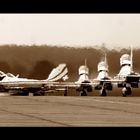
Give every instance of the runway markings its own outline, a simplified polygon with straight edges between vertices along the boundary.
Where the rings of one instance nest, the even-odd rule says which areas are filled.
[[[8,119],[10,115],[14,116],[11,114],[20,115],[19,118],[25,117],[29,117],[29,121],[33,119],[32,123],[37,120],[40,124],[44,123],[44,125],[50,124],[53,126],[68,126],[66,127],[76,126],[124,126],[122,125],[129,126],[140,126],[140,112],[139,108],[140,104],[140,98],[128,97],[74,97],[76,96],[71,97],[67,96],[68,97],[56,96],[45,96],[37,97],[39,96],[28,97],[22,96],[24,97],[19,97],[15,96],[17,97],[1,97],[0,100],[1,100],[0,105],[0,111],[4,111],[8,113],[9,114]],[[34,110],[29,111],[31,110],[33,106]],[[48,106],[49,108],[50,109],[46,110]],[[29,104],[29,109],[27,108],[28,106]],[[21,111],[20,107],[22,107]],[[42,109],[41,111],[39,110]],[[21,124],[23,123],[22,121]]]
[[[93,97],[90,97],[86,98],[75,98],[73,99],[80,100],[86,100],[90,101],[88,100],[99,102],[103,102],[115,104],[115,103],[120,104],[125,104],[136,105],[140,106],[140,103],[134,103],[126,101],[115,101],[107,100],[106,101],[107,97],[98,97],[98,99],[97,99]],[[122,98],[124,98],[123,96]],[[110,98],[110,97],[109,96],[109,98]],[[117,96],[117,98],[118,98],[118,97]],[[126,98],[127,98],[127,97],[126,96]],[[100,98],[100,99],[99,100],[99,98]]]
[[[7,108],[3,107],[1,109],[0,107],[0,111],[3,111],[8,113],[15,114],[23,116],[32,118],[37,119],[42,121],[49,122],[55,124],[59,126],[72,126],[70,125],[69,124],[57,121],[52,121],[54,120],[43,118],[36,115],[38,114],[33,115],[31,114],[27,114],[17,111],[19,112],[15,111],[12,111]]]
[[[107,98],[105,97],[97,97],[102,99],[100,100],[101,99],[96,99],[93,97],[94,98],[88,97],[70,97],[70,98],[64,97],[62,98],[65,98],[65,102],[63,101],[59,101],[58,102],[59,98],[61,99],[61,97],[60,97],[59,96],[57,101],[50,100],[52,101],[49,103],[53,103],[53,102],[57,104],[74,106],[80,107],[95,109],[93,108],[105,110],[116,111],[120,111],[126,113],[133,114],[131,113],[136,114],[140,114],[140,112],[136,112],[135,110],[135,113],[132,109],[132,111],[128,110],[126,110],[123,108],[117,107],[117,106],[114,108],[110,108],[113,106],[105,106],[105,104],[101,106],[99,106],[95,104],[90,105],[84,104],[87,102],[82,102],[84,103],[80,102],[80,103],[76,101],[73,103],[74,100],[89,101],[93,102],[93,101],[105,103],[110,103],[116,105],[115,103],[119,104],[123,104],[136,105],[140,105],[140,104],[134,103],[128,103],[120,101],[118,102],[108,100],[110,101],[102,100]],[[66,102],[67,98],[68,100],[69,101],[70,99],[71,98],[72,102],[70,104],[70,102]],[[47,102],[49,102],[48,99]],[[39,99],[38,101],[40,101]],[[45,103],[45,100],[44,101]]]

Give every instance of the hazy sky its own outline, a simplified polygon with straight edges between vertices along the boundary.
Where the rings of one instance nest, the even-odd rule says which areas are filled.
[[[69,45],[67,46],[76,45],[82,45],[80,46],[88,45],[92,46],[96,45],[100,45],[103,43],[110,46],[115,45],[127,46],[131,45],[140,47],[140,14],[83,14],[49,14],[0,14],[0,44],[37,44],[60,45]]]

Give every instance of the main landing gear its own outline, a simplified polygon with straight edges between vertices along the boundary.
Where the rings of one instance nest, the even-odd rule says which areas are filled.
[[[69,88],[65,87],[64,94],[64,96],[67,96],[68,94],[68,89]]]
[[[131,95],[132,94],[132,90],[131,87],[123,87],[122,92],[122,96],[125,97],[128,95]]]
[[[87,96],[87,94],[85,90],[81,90],[83,91],[80,91],[80,96]]]
[[[104,87],[101,91],[100,89],[100,96],[107,96],[107,92],[105,88]]]

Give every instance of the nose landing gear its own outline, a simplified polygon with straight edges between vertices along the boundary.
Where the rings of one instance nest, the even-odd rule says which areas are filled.
[[[85,90],[83,90],[80,92],[80,96],[87,96],[87,94]]]
[[[122,96],[125,97],[128,95],[131,95],[132,94],[132,90],[131,87],[123,87],[122,92]]]

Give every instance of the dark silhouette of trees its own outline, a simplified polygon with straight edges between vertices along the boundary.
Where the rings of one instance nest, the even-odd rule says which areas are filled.
[[[0,71],[3,71],[5,73],[12,72],[10,67],[8,63],[4,61],[0,61]]]
[[[46,60],[42,60],[42,61],[35,62],[37,63],[35,65],[29,74],[28,78],[29,78],[40,79],[38,80],[42,79],[46,79],[50,73],[53,68],[56,67],[53,63]]]

